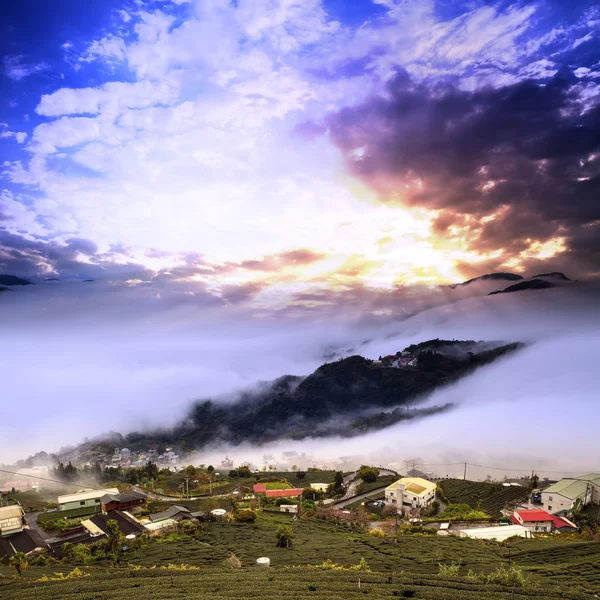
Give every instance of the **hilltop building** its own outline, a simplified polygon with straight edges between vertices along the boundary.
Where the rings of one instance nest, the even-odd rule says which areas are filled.
[[[399,513],[409,512],[412,509],[421,509],[431,504],[435,498],[436,484],[418,477],[409,477],[400,479],[388,486],[385,490],[385,501],[386,505],[395,507]]]
[[[541,496],[543,508],[553,514],[568,514],[591,502],[600,503],[600,473],[591,473],[574,478],[565,478],[561,480],[542,491]]]

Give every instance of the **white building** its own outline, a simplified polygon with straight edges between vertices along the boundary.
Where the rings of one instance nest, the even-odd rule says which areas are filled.
[[[573,478],[566,478],[561,480],[542,491],[541,495],[543,508],[550,513],[570,512],[584,506],[590,502],[600,502],[600,474],[596,473],[592,473]]]
[[[20,504],[16,504],[4,507],[0,507],[0,537],[6,536],[23,531],[25,523],[25,517],[24,512]]]
[[[387,506],[395,506],[398,513],[408,512],[412,509],[421,509],[431,504],[435,498],[436,484],[421,478],[416,477],[414,478],[402,478],[388,486],[385,490],[385,501]]]
[[[57,500],[57,504],[60,511],[68,510],[87,507],[101,506],[101,497],[107,494],[119,494],[119,490],[116,488],[108,488],[99,490],[83,491],[67,495],[58,496]]]
[[[498,541],[502,541],[510,537],[517,536],[525,538],[530,538],[534,536],[529,530],[529,529],[520,525],[505,525],[507,526],[486,527],[458,530],[458,537],[469,537],[475,539],[494,539]]]

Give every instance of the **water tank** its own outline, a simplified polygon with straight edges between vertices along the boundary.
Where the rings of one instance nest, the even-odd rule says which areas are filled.
[[[256,560],[256,565],[262,567],[269,567],[270,565],[270,559],[267,557],[261,557]]]
[[[223,509],[215,509],[211,511],[211,515],[216,519],[219,520],[223,518],[227,511]]]
[[[125,539],[130,540],[134,540],[136,538],[135,534],[129,534],[125,536]]]

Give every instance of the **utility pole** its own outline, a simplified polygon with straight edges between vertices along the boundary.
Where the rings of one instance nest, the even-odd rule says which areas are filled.
[[[186,496],[188,500],[189,498],[189,478],[185,478],[186,486]]]
[[[464,472],[463,479],[466,480],[467,472],[467,463],[465,460],[464,467]]]

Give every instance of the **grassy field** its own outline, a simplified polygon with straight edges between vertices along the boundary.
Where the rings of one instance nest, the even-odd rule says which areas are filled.
[[[368,483],[363,481],[358,486],[356,492],[357,496],[359,494],[366,493],[378,488],[385,487],[398,480],[398,476],[388,475],[378,476],[376,481]]]
[[[454,504],[467,504],[473,508],[479,508],[497,519],[501,516],[501,511],[506,505],[526,499],[530,491],[528,488],[513,486],[505,487],[500,484],[495,484],[454,479],[440,481],[439,484],[449,501]]]
[[[303,488],[312,483],[329,483],[333,482],[335,475],[335,471],[306,471],[304,477],[298,477],[296,471],[287,472],[266,472],[258,474],[259,476],[259,483],[262,479],[277,478],[286,479],[292,487],[299,488]]]
[[[97,506],[85,507],[61,511],[54,511],[41,513],[38,517],[38,522],[43,523],[60,519],[72,519],[84,517],[94,514],[101,511],[101,506]]]

